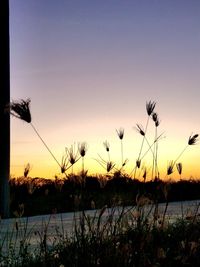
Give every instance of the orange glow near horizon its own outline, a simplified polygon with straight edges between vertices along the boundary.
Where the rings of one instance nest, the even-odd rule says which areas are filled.
[[[175,172],[168,177],[166,174],[167,167],[167,163],[159,168],[160,174],[160,179],[163,180],[168,180],[170,179],[175,180],[184,179],[199,179],[200,176],[199,169],[196,165],[192,164],[192,162],[187,162],[189,166],[183,165],[183,174],[180,176],[177,171],[175,166],[174,171]],[[53,166],[56,164],[49,165],[45,167],[45,163],[43,167],[41,166],[37,167],[36,165],[32,164],[31,165],[31,169],[29,175],[31,177],[47,178],[54,179],[56,175],[57,176],[61,178],[64,178],[65,176],[60,174],[59,169],[59,167]],[[90,160],[86,158],[86,170],[88,170],[88,175],[96,176],[97,175],[105,175],[107,174],[105,169],[92,160]],[[11,178],[15,178],[22,177],[24,171],[25,163],[24,166],[17,166],[11,167]],[[78,162],[74,167],[74,174],[78,174],[81,170],[80,164]],[[130,175],[131,171],[135,168],[128,166],[124,169],[124,173],[128,175]],[[143,180],[142,175],[138,177],[138,173],[144,174],[143,173],[143,171],[138,170],[136,178],[140,180]],[[149,170],[146,181],[152,180],[151,179],[151,171],[149,167]],[[71,169],[69,169],[67,173],[67,174],[71,174]],[[133,177],[132,173],[131,177]]]
[[[32,142],[16,143],[12,144],[11,173],[12,177],[16,177],[23,176],[24,167],[29,162],[31,166],[30,177],[53,178],[57,175],[59,177],[63,177],[60,172],[60,168],[38,138],[28,129],[24,129],[31,135]],[[121,159],[121,150],[120,141],[115,131],[106,138],[97,135],[99,142],[95,142],[94,137],[91,135],[91,144],[88,140],[88,150],[85,157],[85,168],[88,172],[89,175],[106,174],[106,170],[97,162],[99,155],[106,161],[108,160],[108,155],[103,145],[104,140],[108,140],[110,147],[110,155],[111,161],[115,163],[116,169],[120,169]],[[171,160],[175,160],[185,147],[187,145],[188,137],[182,140],[170,138],[167,138],[163,133],[163,138],[159,141],[158,150],[158,166],[161,179],[180,179],[180,178],[175,165],[174,172],[168,177],[166,174],[167,170],[167,166]],[[127,165],[123,168],[125,173],[133,177],[135,164],[140,148],[142,140],[142,136],[132,129],[128,132],[125,128],[125,133],[123,141],[123,148],[124,160],[128,159]],[[197,179],[200,177],[200,173],[197,162],[199,156],[198,145],[189,146],[177,161],[176,163],[181,162],[183,165],[182,179],[188,179],[192,178]],[[142,179],[143,172],[142,167],[146,167],[148,171],[147,180],[152,179],[151,168],[153,159],[152,157],[152,153],[149,149],[148,145],[144,143],[142,155],[144,155],[146,151],[149,151],[142,160],[141,164],[141,168],[137,170],[136,178]],[[73,142],[64,146],[60,143],[56,146],[55,140],[59,140],[59,136],[55,138],[56,133],[52,136],[50,132],[50,136],[48,136],[54,145],[50,145],[51,149],[60,163],[62,158],[65,153],[65,146],[70,147],[72,143],[77,146],[78,142]],[[81,170],[81,159],[73,167],[73,173],[78,174]],[[67,173],[71,174],[72,168],[70,168]],[[152,138],[149,138],[149,143],[152,144]],[[24,127],[28,125],[20,125]],[[153,132],[149,133],[153,136]],[[22,122],[18,121],[19,125]]]

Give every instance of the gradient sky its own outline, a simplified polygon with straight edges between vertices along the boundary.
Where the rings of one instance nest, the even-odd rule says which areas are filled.
[[[124,157],[129,159],[127,166],[127,173],[134,167],[142,140],[140,136],[133,128],[137,122],[145,125],[147,117],[145,107],[146,101],[153,100],[157,102],[156,110],[161,120],[159,128],[160,133],[164,132],[165,138],[159,142],[159,164],[162,177],[165,177],[167,164],[171,160],[175,159],[187,143],[189,135],[200,132],[200,0],[169,0],[165,1],[151,0],[108,0],[104,1],[96,0],[10,0],[11,84],[11,100],[31,98],[31,108],[33,123],[59,160],[65,152],[65,148],[76,142],[86,141],[88,145],[88,152],[86,156],[86,167],[91,173],[106,172],[95,160],[99,154],[106,159],[106,153],[102,143],[106,140],[110,142],[111,158],[119,167],[120,163],[120,142],[115,130],[123,126],[125,130],[124,143]],[[16,177],[23,174],[24,165],[30,163],[32,167],[30,176],[51,177],[59,173],[59,168],[41,142],[27,123],[12,118],[11,149],[11,174]],[[200,177],[199,161],[200,157],[200,149],[199,145],[188,148],[180,160],[183,164],[183,177]],[[150,143],[153,139],[154,128],[151,122],[147,135]],[[149,168],[152,162],[151,158],[145,157],[144,162]],[[77,163],[74,171],[80,170],[81,164]],[[176,172],[171,177],[177,177]]]

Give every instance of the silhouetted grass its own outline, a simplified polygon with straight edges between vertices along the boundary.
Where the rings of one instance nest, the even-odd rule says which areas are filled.
[[[115,206],[110,209],[105,206],[91,215],[84,211],[74,218],[74,226],[70,235],[65,230],[65,224],[61,216],[60,226],[55,226],[52,233],[52,228],[49,229],[51,218],[43,223],[42,229],[38,229],[37,225],[31,229],[28,228],[28,221],[24,223],[19,220],[15,222],[12,232],[4,235],[0,232],[1,236],[0,249],[0,266],[47,266],[53,267],[58,266],[119,266],[117,267],[128,266],[142,267],[151,266],[182,266],[198,267],[200,263],[199,252],[200,254],[200,222],[198,217],[194,213],[190,220],[183,217],[170,224],[169,219],[162,221],[163,213],[156,217],[153,211],[155,205],[150,206],[149,212],[145,212],[146,205],[150,203],[148,198],[142,195],[137,200],[136,206],[128,208]],[[35,246],[32,245],[31,240],[32,236],[37,241]],[[49,230],[51,230],[50,236]]]
[[[92,209],[91,202],[95,203],[95,208],[101,208],[105,205],[111,206],[120,203],[123,205],[135,205],[137,195],[144,194],[148,196],[149,198],[158,202],[165,202],[166,198],[163,189],[170,184],[170,189],[168,193],[168,201],[178,201],[200,199],[200,180],[185,180],[166,182],[160,180],[154,181],[142,182],[138,180],[134,180],[127,176],[117,173],[110,178],[100,176],[100,177],[85,176],[84,185],[82,183],[82,176],[74,175],[69,175],[69,179],[54,179],[56,180],[38,178],[16,179],[10,180],[11,196],[11,204],[12,216],[22,203],[24,206],[24,216],[38,215],[43,214],[51,214],[53,210],[57,210],[57,212],[66,212],[85,209]],[[77,198],[81,198],[79,206],[77,203]]]
[[[23,177],[10,180],[11,198],[11,208],[13,217],[17,217],[10,233],[0,233],[0,266],[70,266],[74,267],[101,266],[113,266],[156,267],[185,266],[196,267],[200,265],[200,224],[198,211],[199,205],[195,211],[187,216],[183,215],[177,220],[170,221],[167,215],[168,204],[172,201],[178,201],[200,199],[200,180],[162,181],[159,176],[158,159],[158,142],[163,134],[158,134],[157,128],[160,123],[158,116],[154,111],[156,104],[153,100],[146,103],[147,120],[145,129],[137,123],[137,130],[142,136],[142,141],[133,176],[126,174],[125,166],[127,162],[124,158],[124,128],[117,129],[117,134],[121,142],[121,163],[118,169],[116,162],[111,161],[110,148],[108,141],[104,142],[108,160],[104,160],[100,155],[97,161],[106,171],[106,175],[88,176],[85,167],[85,157],[87,149],[86,143],[81,143],[76,150],[74,145],[65,149],[65,153],[60,164],[32,124],[29,106],[30,100],[11,103],[10,110],[11,114],[29,123],[32,127],[59,166],[61,178],[50,179],[34,178],[29,178],[30,163],[25,168]],[[36,215],[61,213],[73,211],[75,216],[77,211],[81,211],[79,218],[75,217],[73,230],[69,235],[65,231],[65,226],[61,216],[61,230],[58,226],[54,230],[53,236],[49,236],[50,215],[48,222],[43,222],[43,229],[28,229],[28,219],[21,225],[21,217]],[[182,162],[176,163],[188,147],[197,144],[198,133],[189,137],[187,144],[175,160],[171,160],[167,167],[166,176],[172,175],[175,165],[181,179],[182,171]],[[148,168],[140,164],[143,159],[150,150],[152,154],[151,181],[146,181]],[[147,131],[151,118],[155,127],[155,135],[151,144],[147,139]],[[72,167],[82,157],[82,169],[80,174],[75,174]],[[33,247],[30,241],[33,236],[38,240],[37,246]],[[161,214],[159,210],[160,201],[166,203]],[[89,215],[85,210],[96,209],[93,215]],[[143,152],[144,140],[148,146],[148,150]],[[138,168],[143,175],[136,176]],[[71,174],[67,173],[68,168],[72,168]],[[65,174],[64,179],[61,174]]]

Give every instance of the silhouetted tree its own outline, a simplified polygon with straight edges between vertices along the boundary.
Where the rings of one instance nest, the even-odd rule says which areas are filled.
[[[9,187],[10,165],[10,116],[9,112],[5,112],[6,107],[10,101],[10,68],[9,45],[9,0],[0,0],[0,20],[1,18],[0,27],[0,130],[0,190],[0,215],[5,218],[9,216],[9,208],[10,204],[9,195]]]

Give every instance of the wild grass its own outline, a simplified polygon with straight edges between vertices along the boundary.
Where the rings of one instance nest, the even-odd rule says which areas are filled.
[[[145,129],[141,124],[137,123],[135,127],[137,131],[142,137],[142,141],[138,156],[136,160],[135,166],[130,175],[134,172],[133,179],[140,178],[136,176],[138,170],[143,168],[147,170],[147,167],[142,162],[144,158],[148,153],[150,151],[152,155],[151,180],[155,179],[160,179],[160,176],[158,162],[158,148],[159,142],[163,134],[158,134],[158,127],[160,124],[159,114],[155,112],[156,104],[155,100],[146,102],[146,107],[147,119]],[[65,148],[65,155],[63,155],[61,162],[57,159],[52,151],[41,136],[36,128],[32,122],[32,117],[30,109],[30,99],[25,100],[15,101],[10,103],[9,108],[10,114],[17,118],[22,120],[26,122],[31,125],[34,131],[40,139],[55,161],[60,169],[60,173],[65,175],[67,178],[67,172],[71,167],[72,171],[71,174],[73,174],[73,168],[75,164],[82,158],[82,173],[83,179],[87,174],[87,170],[85,170],[85,164],[84,164],[86,152],[88,148],[86,142],[79,143],[77,147],[75,143],[68,148]],[[116,129],[117,134],[120,140],[121,146],[121,163],[119,168],[115,167],[118,165],[115,162],[111,161],[110,152],[110,143],[106,140],[103,144],[106,150],[108,156],[107,160],[103,159],[99,154],[99,159],[96,159],[99,164],[109,173],[118,171],[120,173],[125,171],[125,166],[129,160],[124,158],[124,147],[123,143],[124,139],[124,128],[120,127],[122,128]],[[175,165],[179,167],[176,169],[180,172],[181,161],[176,165],[177,162],[189,146],[197,145],[198,139],[199,134],[193,134],[189,136],[187,144],[175,160],[171,160],[168,166],[166,175],[168,176],[173,173]],[[147,131],[151,120],[155,127],[155,134],[153,140],[153,142],[149,142],[147,136]],[[143,153],[144,142],[146,142],[149,148]]]
[[[190,220],[183,216],[172,222],[162,213],[155,212],[156,205],[150,202],[148,198],[141,196],[137,201],[136,207],[121,207],[113,206],[111,209],[106,206],[92,214],[86,211],[75,213],[72,221],[71,228],[67,230],[66,221],[61,217],[59,223],[51,225],[53,218],[51,215],[39,228],[38,223],[29,227],[29,222],[21,220],[13,221],[13,225],[10,232],[8,231],[3,234],[1,229],[0,256],[0,266],[107,266],[135,266],[139,267],[148,266],[199,266],[200,262],[199,256],[200,250],[200,222],[198,216],[191,217]]]
[[[169,201],[183,200],[182,192],[184,191],[184,199],[200,199],[200,181],[182,181],[174,182],[170,180],[164,182],[160,179],[158,161],[158,147],[162,134],[157,133],[160,122],[157,111],[155,113],[156,102],[150,101],[146,103],[147,121],[144,129],[141,124],[136,124],[136,129],[143,138],[134,169],[130,175],[125,173],[125,166],[127,162],[124,158],[124,129],[122,128],[116,131],[121,143],[121,161],[119,169],[116,163],[111,160],[109,141],[103,143],[107,153],[107,160],[99,155],[97,162],[105,169],[106,173],[98,177],[88,176],[85,166],[85,158],[88,146],[85,142],[79,144],[77,148],[73,145],[65,149],[65,153],[60,163],[54,155],[32,123],[30,108],[30,100],[22,100],[10,104],[10,111],[12,115],[29,123],[60,168],[61,177],[56,176],[54,180],[33,179],[29,177],[30,164],[26,165],[23,178],[10,180],[11,194],[11,205],[13,214],[16,218],[11,221],[11,228],[6,229],[2,222],[0,233],[0,266],[61,266],[81,267],[94,266],[115,266],[154,267],[187,266],[195,267],[200,265],[200,231],[199,204],[191,214],[183,214],[178,218],[168,216]],[[188,147],[196,144],[198,140],[198,133],[189,137],[187,144],[175,160],[171,160],[167,166],[166,177],[170,177],[176,167],[181,179],[182,171],[182,164],[179,160]],[[73,217],[71,226],[61,217],[52,227],[52,222],[57,213],[73,211]],[[48,219],[42,221],[42,225],[29,223],[28,215],[51,214]],[[147,131],[151,119],[155,127],[155,134],[152,142],[148,142]],[[149,151],[152,156],[152,165],[150,170],[141,162]],[[82,168],[80,174],[75,174],[73,166],[82,158]],[[147,172],[151,172],[151,180],[147,181]],[[148,144],[148,149],[144,152],[144,142]],[[160,211],[160,202],[164,202],[163,210]],[[86,210],[95,209],[92,213]],[[143,178],[143,183],[138,179]],[[67,172],[71,167],[71,173]]]
[[[119,176],[118,172],[113,177],[100,175],[99,177],[85,176],[83,181],[82,174],[78,175],[70,175],[65,179],[61,179],[57,177],[53,180],[52,179],[32,178],[29,177],[25,179],[23,178],[13,179],[10,181],[11,201],[11,215],[12,217],[23,213],[23,216],[29,216],[45,214],[50,214],[54,211],[61,212],[70,212],[75,210],[90,209],[93,205],[90,203],[95,203],[95,208],[100,209],[105,205],[110,207],[120,201],[122,205],[135,205],[137,195],[144,194],[150,198],[160,203],[162,202],[166,202],[166,190],[168,187],[168,194],[167,198],[169,202],[200,199],[200,180],[162,181],[147,181],[145,182],[134,180],[127,176],[123,175]],[[76,204],[80,201],[79,205]]]
[[[125,169],[128,159],[124,160],[124,147],[123,143],[125,136],[123,127],[116,130],[118,136],[120,140],[121,146],[120,152],[121,156],[121,163],[118,164],[111,159],[111,148],[110,144],[107,140],[103,143],[108,157],[105,159],[98,154],[97,162],[105,169],[106,173],[98,177],[92,177],[88,176],[88,171],[85,167],[85,159],[88,148],[86,142],[79,143],[76,147],[75,143],[68,148],[65,148],[65,153],[62,158],[60,163],[46,144],[36,129],[32,124],[32,118],[30,108],[30,99],[25,100],[13,101],[10,105],[10,113],[14,116],[32,125],[34,130],[57,163],[60,169],[60,174],[56,176],[55,181],[47,181],[44,185],[42,179],[28,179],[29,173],[31,169],[30,164],[27,164],[24,171],[23,186],[17,187],[16,179],[11,181],[11,200],[12,212],[18,212],[20,205],[24,204],[24,210],[26,217],[30,212],[33,214],[51,213],[52,209],[56,209],[60,212],[74,210],[74,199],[80,199],[79,209],[90,208],[92,200],[97,208],[102,208],[103,205],[111,205],[112,201],[116,195],[123,201],[123,204],[135,204],[136,195],[143,193],[149,194],[158,201],[167,201],[158,190],[162,181],[159,173],[158,158],[158,145],[164,134],[158,132],[158,127],[160,124],[159,114],[155,111],[157,102],[153,101],[146,102],[146,108],[147,120],[144,129],[140,123],[136,124],[136,129],[142,138],[142,142],[136,162],[135,166],[131,173],[127,174]],[[170,160],[167,167],[165,179],[169,180],[176,167],[181,179],[183,165],[179,160],[187,148],[197,144],[198,140],[198,134],[192,134],[189,137],[186,145],[174,160]],[[151,121],[155,128],[155,132],[153,140],[149,141],[150,137],[147,136],[148,128]],[[82,168],[79,175],[74,173],[74,165],[82,158]],[[152,158],[152,166],[144,165],[144,159],[148,153]],[[170,197],[170,201],[179,199],[179,190],[173,194],[176,198]],[[192,194],[187,194],[187,189],[184,194],[186,199],[191,198]],[[144,142],[146,142],[148,148],[144,152]],[[141,180],[145,183],[141,185],[138,180]],[[39,205],[38,198],[44,205]],[[151,178],[148,177],[149,173]],[[154,192],[150,189],[153,188]]]

